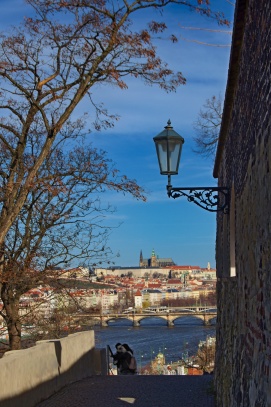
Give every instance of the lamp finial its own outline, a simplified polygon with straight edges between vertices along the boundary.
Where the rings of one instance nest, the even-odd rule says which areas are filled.
[[[169,119],[167,123],[167,127],[171,127],[171,120]]]

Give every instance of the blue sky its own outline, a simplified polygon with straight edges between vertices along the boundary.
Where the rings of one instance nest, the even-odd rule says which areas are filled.
[[[226,83],[230,48],[205,46],[179,39],[178,43],[173,44],[164,40],[156,41],[161,57],[165,59],[171,68],[181,71],[187,80],[187,84],[179,88],[177,92],[168,94],[156,87],[145,86],[140,80],[128,80],[128,90],[121,90],[108,86],[102,86],[94,91],[94,96],[112,113],[118,114],[120,118],[113,129],[98,133],[92,132],[89,137],[93,144],[105,150],[121,172],[134,179],[147,190],[147,203],[139,202],[121,194],[104,194],[103,199],[110,199],[110,203],[116,207],[117,211],[108,221],[114,226],[121,222],[121,226],[112,230],[109,243],[114,252],[119,252],[120,256],[114,261],[121,266],[137,266],[139,262],[139,254],[142,249],[144,257],[150,257],[152,249],[161,257],[170,257],[179,265],[195,265],[206,267],[208,262],[215,268],[215,242],[216,214],[207,212],[183,198],[175,200],[167,198],[166,189],[167,177],[160,176],[153,138],[165,127],[169,118],[175,130],[185,138],[182,154],[179,175],[172,177],[172,186],[209,186],[216,185],[216,180],[212,177],[213,163],[192,152],[195,134],[193,124],[203,103],[213,95],[224,95]],[[220,29],[217,25],[208,20],[188,11],[182,12],[171,6],[159,18],[170,27],[169,34],[174,33],[177,38],[183,37],[215,44],[229,44],[231,40],[229,35],[216,32],[181,30],[180,26],[188,26]],[[22,0],[1,0],[0,24],[3,30],[8,24],[17,24],[26,13],[27,8]],[[225,0],[217,0],[211,3],[225,11],[227,17],[232,20],[234,8]],[[153,11],[139,14],[134,24],[144,26],[145,22],[159,17]],[[87,108],[83,103],[80,107],[80,112],[84,112]]]

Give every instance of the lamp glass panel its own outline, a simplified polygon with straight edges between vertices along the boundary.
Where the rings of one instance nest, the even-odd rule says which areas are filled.
[[[159,140],[159,142],[156,142],[157,153],[160,169],[160,174],[167,173],[168,169],[167,162],[167,141],[165,140]]]
[[[176,139],[172,139],[174,140],[168,140],[168,172],[171,174],[177,174],[178,172],[178,168],[180,159],[180,155],[182,144],[178,143],[176,143]]]

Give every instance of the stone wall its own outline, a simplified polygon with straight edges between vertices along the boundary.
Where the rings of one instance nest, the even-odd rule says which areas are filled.
[[[88,331],[74,334],[62,339],[36,342],[36,346],[23,350],[6,352],[0,362],[0,407],[23,407],[21,406],[34,407],[42,400],[47,398],[66,385],[92,375],[100,374],[107,375],[106,349],[95,350],[94,331]]]
[[[225,407],[271,407],[271,252],[270,248],[271,236],[271,56],[271,2],[267,0],[238,0],[236,9],[235,26],[223,120],[215,171],[221,185],[230,187],[231,193],[231,213],[227,215],[219,214],[217,220],[217,268],[218,280],[217,284],[218,304],[216,368],[215,378],[217,393],[217,405]],[[231,274],[230,269],[234,260],[235,276]],[[234,253],[230,246],[234,241]]]

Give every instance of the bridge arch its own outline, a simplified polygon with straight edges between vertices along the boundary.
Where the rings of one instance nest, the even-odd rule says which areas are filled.
[[[102,326],[108,326],[109,321],[114,321],[120,319],[127,320],[131,322],[133,326],[140,326],[140,321],[150,318],[158,318],[166,321],[167,326],[173,326],[176,320],[185,317],[192,317],[198,319],[202,321],[204,325],[210,325],[213,319],[216,319],[217,314],[213,309],[211,312],[195,311],[188,310],[186,311],[170,313],[169,312],[152,314],[142,313],[119,314],[94,315],[84,315],[90,317],[95,320],[99,320]]]
[[[115,321],[119,319],[127,320],[131,322],[133,326],[140,326],[140,322],[146,319],[151,318],[157,318],[165,320],[168,326],[173,326],[175,321],[178,319],[186,317],[192,317],[198,319],[202,321],[204,325],[210,325],[212,320],[216,317],[216,313],[213,312],[209,313],[196,312],[194,313],[181,312],[183,313],[176,313],[172,314],[168,313],[158,314],[138,314],[134,313],[122,315],[123,314],[111,315],[104,315],[100,316],[102,325],[107,326],[110,321]]]

